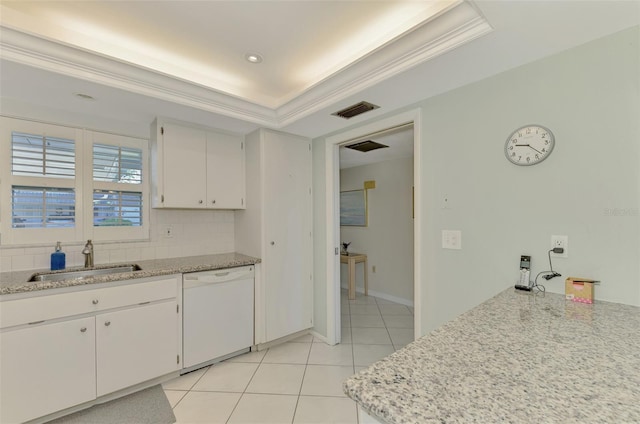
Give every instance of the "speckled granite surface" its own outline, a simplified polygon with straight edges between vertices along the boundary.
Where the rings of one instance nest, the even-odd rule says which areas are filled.
[[[23,293],[50,289],[100,283],[173,274],[234,267],[259,263],[260,259],[236,253],[221,254],[140,261],[134,261],[141,267],[140,271],[98,276],[80,279],[57,281],[27,282],[34,273],[49,272],[45,270],[35,271],[20,271],[5,273],[0,273],[0,295]],[[64,272],[84,269],[80,267],[73,267],[59,272]],[[94,267],[101,268],[110,267],[119,264],[107,264]]]
[[[372,416],[390,423],[640,423],[640,308],[631,306],[598,301],[591,305],[566,301],[562,295],[520,292],[510,288],[438,329],[353,376],[344,383],[344,391]]]

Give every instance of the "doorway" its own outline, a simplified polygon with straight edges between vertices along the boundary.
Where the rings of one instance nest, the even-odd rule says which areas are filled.
[[[339,184],[340,180],[339,169],[339,146],[362,137],[405,125],[413,125],[413,183],[414,187],[413,204],[414,219],[413,226],[413,288],[414,310],[414,338],[421,336],[421,291],[419,282],[421,281],[420,250],[421,244],[419,235],[421,226],[420,187],[421,176],[420,155],[420,108],[353,129],[326,139],[326,205],[327,245],[329,249],[327,260],[327,339],[330,344],[340,343],[341,337],[341,327],[340,304],[341,300],[340,255]]]

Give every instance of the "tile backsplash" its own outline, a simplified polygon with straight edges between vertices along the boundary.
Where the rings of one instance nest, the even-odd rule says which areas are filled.
[[[200,210],[167,210],[151,209],[150,214],[150,241],[106,242],[94,241],[94,264],[101,264],[119,262],[128,262],[175,257],[203,255],[231,252],[235,251],[234,224],[234,211]],[[50,265],[50,255],[55,250],[53,246],[42,246],[0,247],[0,272],[5,272],[38,269],[48,269]],[[79,243],[63,243],[67,267],[82,266],[84,262],[84,257],[81,252],[85,242]],[[171,227],[171,237],[165,237],[165,231]]]

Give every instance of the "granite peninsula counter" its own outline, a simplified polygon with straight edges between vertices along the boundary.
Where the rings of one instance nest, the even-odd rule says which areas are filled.
[[[260,259],[237,253],[220,254],[160,259],[127,262],[127,264],[134,263],[140,266],[141,270],[130,272],[59,281],[44,281],[28,282],[32,275],[36,273],[48,273],[48,270],[26,271],[20,271],[0,273],[0,295],[27,293],[42,290],[76,286],[150,277],[234,267],[261,263]],[[120,265],[116,263],[99,265],[93,268],[102,268]],[[83,270],[83,267],[71,267],[59,272]]]
[[[564,295],[522,292],[509,288],[431,333],[354,375],[344,383],[345,393],[359,404],[366,412],[384,422],[396,423],[640,423],[640,307],[598,301],[591,305],[564,300]]]

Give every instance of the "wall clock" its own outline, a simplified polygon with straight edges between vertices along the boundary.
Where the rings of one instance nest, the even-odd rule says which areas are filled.
[[[547,128],[540,125],[526,125],[517,129],[510,134],[505,143],[504,151],[505,155],[509,161],[516,165],[523,166],[528,166],[538,164],[547,158],[553,150],[555,143],[555,139],[553,133]]]

